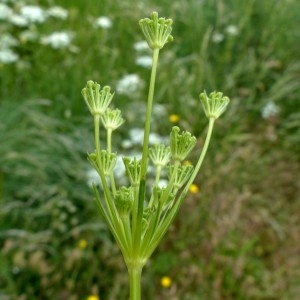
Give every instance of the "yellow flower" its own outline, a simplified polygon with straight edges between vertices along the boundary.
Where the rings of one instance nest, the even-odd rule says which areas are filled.
[[[168,288],[170,287],[172,283],[172,279],[171,278],[167,276],[163,276],[160,281],[162,287],[164,288]]]
[[[191,184],[190,189],[189,187],[189,191],[193,194],[197,194],[198,193],[200,189],[198,185],[194,184]]]
[[[87,248],[88,244],[87,240],[83,239],[80,239],[78,243],[78,247],[81,249],[83,249]],[[93,300],[92,298],[91,300]]]
[[[188,165],[192,165],[192,162],[188,160],[185,160],[185,162],[184,160],[182,164],[186,166]]]
[[[100,298],[96,295],[91,295],[87,297],[87,300],[100,300]]]
[[[169,117],[169,121],[172,123],[176,123],[180,120],[180,116],[176,114],[171,114]]]

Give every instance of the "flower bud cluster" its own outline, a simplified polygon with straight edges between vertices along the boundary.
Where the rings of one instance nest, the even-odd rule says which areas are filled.
[[[131,159],[128,157],[123,157],[123,162],[125,166],[126,174],[127,175],[131,185],[134,187],[138,186],[140,181],[141,162],[141,160],[137,160],[136,158]]]
[[[111,110],[109,107],[101,117],[101,120],[105,128],[108,130],[114,131],[115,130],[119,127],[125,122],[121,115],[121,111],[118,109]]]
[[[118,211],[121,217],[123,217],[128,216],[131,211],[133,204],[134,199],[132,187],[128,187],[122,186],[117,192],[116,190],[115,200],[115,204]]]
[[[175,191],[181,188],[191,176],[193,170],[193,166],[191,165],[180,165],[177,169],[173,185]],[[168,169],[168,175],[170,179],[172,175],[175,167],[172,165],[170,165]]]
[[[87,105],[92,115],[98,115],[102,116],[108,107],[111,102],[114,95],[115,94],[110,92],[111,88],[108,86],[104,86],[101,90],[101,86],[97,83],[92,81],[88,81],[86,87],[82,89],[82,94]]]
[[[153,147],[149,149],[149,156],[153,163],[156,167],[162,167],[166,166],[170,159],[171,154],[170,147],[163,144],[158,144]]]
[[[100,169],[101,167],[103,171],[105,176],[109,176],[111,175],[116,164],[117,157],[116,153],[109,152],[106,150],[101,150],[100,155],[100,160],[97,160],[97,158],[96,153],[92,153],[88,154],[88,159],[92,166],[96,169],[98,173],[100,173]]]
[[[141,19],[139,22],[139,24],[148,44],[151,49],[162,49],[167,42],[171,42],[173,40],[173,36],[171,35],[172,27],[172,23],[173,23],[172,19],[158,18],[158,12],[154,12],[150,15],[151,19],[147,18]]]
[[[224,94],[220,92],[215,92],[215,91],[209,94],[209,96],[207,95],[205,91],[199,95],[200,100],[202,103],[203,108],[207,118],[211,118],[216,119],[220,117],[222,113],[226,110],[226,108],[230,101],[228,97],[222,95]]]
[[[196,144],[197,141],[195,136],[192,136],[190,132],[185,131],[180,134],[180,130],[179,127],[175,126],[172,129],[170,136],[171,150],[171,155],[174,160],[180,162],[184,160],[188,154],[189,154]]]

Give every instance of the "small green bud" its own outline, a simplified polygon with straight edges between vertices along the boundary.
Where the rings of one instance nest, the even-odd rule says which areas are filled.
[[[97,83],[92,81],[88,81],[86,87],[82,89],[82,94],[87,105],[92,115],[103,115],[112,100],[114,93],[113,94],[110,92],[110,88],[109,86],[105,86],[101,89],[100,85]]]
[[[144,208],[143,213],[143,218],[147,220],[149,219],[150,215],[152,215],[155,211],[156,209],[153,205],[152,207],[148,207]]]
[[[94,153],[88,153],[87,156],[88,161],[89,161],[93,168],[94,167],[98,172],[98,168],[96,154]]]
[[[140,181],[141,162],[141,160],[138,160],[135,158],[131,160],[129,157],[123,157],[123,162],[125,167],[126,173],[129,179],[132,186],[138,186]]]
[[[163,201],[163,196],[166,189],[167,188],[162,188],[158,186],[154,186],[153,191],[153,193],[154,203],[157,204]],[[174,195],[173,193],[169,193],[166,199],[165,199],[163,204],[169,203],[174,199]]]
[[[141,19],[139,22],[139,24],[148,44],[151,49],[162,49],[167,42],[172,42],[173,38],[171,34],[172,28],[172,23],[173,23],[172,19],[158,18],[158,13],[156,12],[152,12],[151,16],[150,14],[151,19],[147,18]]]
[[[109,152],[105,150],[101,150],[100,155],[101,164],[103,169],[104,174],[105,176],[109,176],[111,175],[116,164],[117,157],[116,153]]]
[[[118,109],[111,110],[109,107],[101,117],[102,122],[105,128],[114,131],[124,123],[124,120],[121,115],[121,111]]]
[[[174,179],[173,187],[176,189],[180,189],[190,177],[192,173],[193,169],[193,166],[191,165],[180,165],[177,170],[177,172],[175,176],[175,181]],[[170,165],[168,169],[168,174],[169,178],[171,177],[174,170],[174,166],[172,165]]]
[[[194,147],[195,146],[197,141],[195,137],[191,135],[192,134],[186,131],[182,132],[182,134],[179,134],[180,130],[179,127],[175,126],[172,129],[170,136],[171,150],[171,154],[173,159],[179,161],[183,161],[190,152]]]
[[[116,190],[115,199],[115,204],[118,211],[121,217],[124,217],[129,215],[133,206],[134,196],[133,191],[131,187],[127,187],[123,186],[117,191]]]
[[[163,167],[169,162],[171,154],[170,147],[163,145],[165,144],[160,144],[154,146],[149,149],[149,156],[153,163],[156,167]]]
[[[105,150],[101,150],[100,155],[100,161],[101,165],[100,167],[95,153],[92,153],[88,154],[88,159],[91,164],[98,172],[99,174],[99,169],[102,168],[105,176],[107,176],[111,175],[116,164],[116,162],[117,156],[116,158],[116,153],[110,153]]]
[[[222,95],[224,94],[220,92],[212,92],[208,97],[205,91],[199,95],[204,111],[207,117],[208,118],[212,118],[216,119],[220,117],[220,115],[226,110],[228,103],[229,105],[230,99],[227,97]]]

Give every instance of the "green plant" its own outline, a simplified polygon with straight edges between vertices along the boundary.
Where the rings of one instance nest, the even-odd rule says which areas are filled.
[[[116,164],[117,153],[112,151],[112,132],[124,123],[120,110],[108,108],[114,96],[109,86],[102,87],[96,82],[88,81],[86,87],[82,90],[82,94],[94,121],[95,152],[88,153],[88,160],[98,173],[101,179],[104,195],[101,196],[95,184],[93,186],[99,211],[112,233],[123,255],[129,273],[130,289],[130,299],[137,300],[141,298],[141,276],[142,270],[149,258],[157,247],[173,221],[195,178],[199,171],[208,148],[215,120],[224,112],[230,100],[219,92],[213,92],[208,95],[204,92],[200,94],[200,100],[209,123],[205,142],[195,167],[185,163],[185,159],[195,146],[197,141],[195,136],[186,131],[181,132],[178,126],[173,127],[170,136],[170,147],[160,143],[149,149],[149,136],[157,66],[160,51],[167,43],[172,41],[172,19],[158,18],[158,13],[153,12],[150,19],[146,18],[139,21],[140,26],[153,55],[153,60],[150,80],[144,131],[142,155],[141,159],[135,158],[123,157],[124,164],[129,185],[117,188],[113,171]],[[156,171],[153,187],[147,186],[147,171],[149,163],[149,157]],[[169,181],[165,187],[159,187],[159,181],[162,176],[162,171],[167,171]],[[106,131],[106,148],[100,142],[100,130],[102,133],[102,125]]]

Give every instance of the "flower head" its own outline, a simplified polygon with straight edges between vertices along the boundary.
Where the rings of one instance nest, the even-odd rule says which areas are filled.
[[[150,15],[151,19],[147,18],[141,19],[139,22],[139,24],[148,44],[151,49],[162,49],[166,43],[172,41],[173,39],[172,34],[171,36],[172,27],[172,23],[173,23],[172,19],[158,18],[158,12],[154,12]]]
[[[87,300],[100,300],[100,298],[96,295],[89,295],[87,298]]]
[[[51,17],[60,19],[65,20],[68,16],[68,12],[65,8],[58,6],[53,6],[47,10],[47,15]]]
[[[0,63],[6,64],[10,63],[14,63],[14,62],[18,61],[19,57],[19,56],[10,49],[5,49],[1,50],[0,48]]]
[[[157,144],[153,146],[155,147],[150,148],[149,151],[149,156],[155,166],[159,166],[162,167],[166,165],[169,162],[171,153],[170,151],[170,147],[168,147],[163,144]]]
[[[138,56],[135,61],[136,64],[143,67],[147,68],[151,68],[152,64],[152,57],[147,55],[142,55],[144,56]]]
[[[121,217],[127,216],[130,212],[132,208],[133,204],[133,200],[134,198],[133,193],[133,189],[130,187],[128,188],[124,186],[122,186],[117,192],[116,190],[115,200],[115,204],[118,211]]]
[[[171,114],[169,117],[169,121],[172,123],[176,123],[180,120],[180,116],[177,114]]]
[[[142,79],[136,74],[128,74],[124,76],[117,82],[117,86],[116,89],[119,94],[122,94],[131,97],[136,94],[140,94],[139,93],[144,86],[144,83]]]
[[[11,8],[5,4],[4,3],[0,3],[0,20],[5,20],[9,19],[12,16],[13,12]]]
[[[273,101],[269,102],[262,108],[261,112],[262,118],[267,119],[269,119],[273,117],[277,117],[280,111],[280,109]]]
[[[99,28],[107,29],[112,27],[112,23],[111,19],[105,16],[102,16],[98,17],[95,21],[95,25],[98,29]]]
[[[85,239],[80,239],[78,243],[78,247],[81,249],[83,249],[87,248],[88,244],[87,240]]]
[[[237,26],[230,24],[232,25],[228,25],[226,28],[226,33],[231,36],[235,36],[239,34],[239,30]]]
[[[198,193],[200,189],[199,186],[193,183],[194,184],[191,184],[190,188],[189,186],[189,191],[193,194],[197,194]]]
[[[107,176],[111,175],[116,164],[116,161],[117,157],[115,153],[109,152],[106,150],[101,150],[100,155],[100,160],[101,166],[99,166],[99,164],[97,160],[96,155],[97,154],[93,153],[88,154],[88,159],[92,166],[96,169],[99,174],[100,172],[100,168],[102,168],[105,176]]]
[[[70,47],[74,35],[72,33],[68,32],[64,32],[60,31],[61,32],[54,32],[51,34],[47,36],[42,37],[41,42],[42,44],[51,46],[54,49],[64,49]]]
[[[222,113],[226,110],[226,108],[230,101],[228,97],[224,96],[221,92],[213,92],[208,96],[205,91],[199,95],[204,111],[207,117],[207,118],[211,118],[215,119],[219,118]]]
[[[185,183],[189,178],[191,175],[193,170],[193,166],[191,165],[180,165],[177,170],[175,178],[173,185],[175,189],[180,189]],[[174,166],[172,165],[169,166],[168,175],[170,179],[174,170]]]
[[[108,108],[105,112],[101,117],[102,122],[104,126],[107,130],[111,130],[114,131],[124,123],[124,120],[121,115],[121,111],[119,109],[115,109],[113,110]]]
[[[138,160],[134,157],[132,160],[128,157],[123,157],[123,162],[125,166],[126,172],[132,186],[138,186],[139,184],[140,176],[141,164],[141,160]]]
[[[105,86],[101,89],[100,85],[96,82],[90,81],[88,81],[86,87],[82,89],[82,94],[87,105],[92,115],[103,115],[108,107],[114,95],[115,94],[110,92],[110,88],[109,86]]]
[[[181,134],[179,133],[180,131],[179,127],[174,126],[172,129],[170,136],[171,149],[171,153],[172,157],[174,160],[183,161],[190,152],[194,147],[195,146],[197,141],[195,137],[190,134],[192,133],[186,132],[186,131]]]
[[[46,19],[46,15],[44,11],[38,6],[28,5],[29,6],[25,6],[21,7],[20,11],[20,15],[22,16],[30,22],[35,23],[43,23]]]
[[[170,287],[172,283],[172,279],[168,276],[163,276],[160,281],[161,286],[164,288],[168,288]]]

